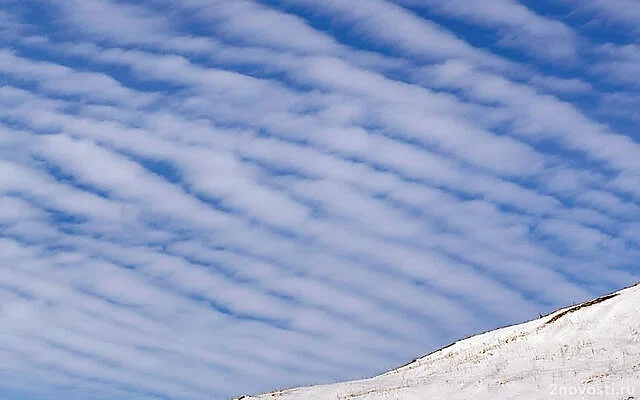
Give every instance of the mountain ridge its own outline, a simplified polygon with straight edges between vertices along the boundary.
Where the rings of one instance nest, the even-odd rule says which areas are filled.
[[[597,298],[562,308],[536,319],[495,329],[459,340],[375,377],[342,383],[292,388],[255,396],[242,396],[235,399],[254,400],[276,399],[283,400],[349,400],[417,399],[445,397],[449,399],[493,399],[500,398],[545,399],[559,394],[561,398],[583,398],[592,394],[604,398],[627,400],[640,398],[640,321],[634,317],[640,304],[640,282],[620,290]]]

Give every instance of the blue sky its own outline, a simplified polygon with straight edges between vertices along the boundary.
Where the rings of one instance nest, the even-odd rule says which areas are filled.
[[[468,0],[173,0],[0,0],[0,397],[7,399],[218,399],[290,386],[352,379],[377,374],[459,338],[516,321],[637,282],[640,235],[640,83],[640,4],[634,0],[546,1]]]

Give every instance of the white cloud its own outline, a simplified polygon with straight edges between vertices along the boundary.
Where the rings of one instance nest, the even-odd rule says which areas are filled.
[[[466,21],[470,21],[497,30],[497,44],[508,47],[519,49],[538,58],[555,62],[574,62],[578,55],[578,37],[572,29],[561,21],[540,15],[516,1],[510,0],[483,0],[470,3],[460,0],[399,0],[402,5],[427,9],[432,12]]]
[[[402,7],[384,0],[371,0],[367,3],[367,7],[362,7],[352,2],[341,0],[332,0],[324,2],[321,7],[317,7],[317,3],[307,0],[294,0],[287,2],[311,8],[315,12],[329,14],[353,31],[366,35],[366,37],[383,46],[390,48],[393,53],[398,52],[418,57],[421,62],[440,60],[444,58],[459,58],[475,62],[483,66],[503,69],[512,66],[511,62],[471,46],[446,29],[428,20],[423,19]]]
[[[195,13],[198,19],[210,25],[210,29],[232,40],[238,40],[251,46],[260,45],[308,53],[336,52],[340,46],[331,36],[322,33],[308,26],[305,20],[295,15],[275,10],[255,2],[244,0],[230,2],[223,0],[206,1],[196,0],[181,0],[176,2],[181,6]]]
[[[126,45],[141,45],[157,47],[169,50],[191,52],[206,52],[217,46],[217,41],[203,37],[195,37],[174,31],[169,19],[160,12],[156,12],[146,7],[134,4],[108,0],[56,0],[47,6],[55,7],[62,22],[101,41],[105,40]]]
[[[574,0],[568,0],[573,4],[581,9],[585,9],[595,13],[594,18],[597,20],[603,19],[618,24],[622,23],[636,33],[638,33],[637,26],[638,21],[640,21],[640,7],[637,2],[630,0],[607,1],[603,0],[596,0],[588,2],[577,2]]]

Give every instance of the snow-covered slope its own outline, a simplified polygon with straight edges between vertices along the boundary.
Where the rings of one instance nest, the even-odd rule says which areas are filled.
[[[344,383],[289,389],[244,399],[317,400],[448,399],[452,400],[519,399],[588,398],[625,400],[640,399],[640,286],[636,285],[616,293],[575,306],[562,309],[542,318],[522,324],[503,328],[460,341],[404,366],[373,378]]]

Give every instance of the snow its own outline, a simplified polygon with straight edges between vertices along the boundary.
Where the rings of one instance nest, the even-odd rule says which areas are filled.
[[[568,307],[536,320],[500,329],[462,340],[402,367],[373,378],[343,383],[296,388],[255,396],[245,396],[244,400],[391,400],[443,399],[460,400],[518,399],[522,400],[539,399],[589,398],[625,400],[640,399],[640,324],[638,316],[640,301],[640,286],[636,285],[611,295],[572,307]]]

